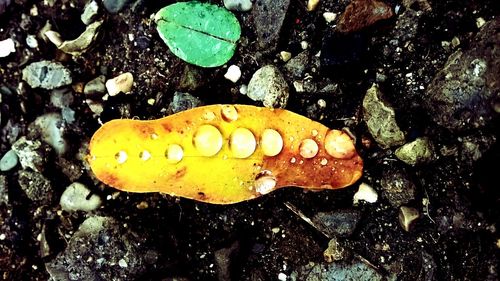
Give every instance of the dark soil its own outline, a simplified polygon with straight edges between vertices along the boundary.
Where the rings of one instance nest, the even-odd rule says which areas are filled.
[[[393,7],[400,6],[402,10],[391,19],[378,23],[361,33],[368,46],[353,70],[309,67],[318,86],[336,82],[341,90],[335,93],[295,93],[292,77],[287,77],[291,90],[287,109],[311,117],[332,128],[349,127],[354,134],[371,145],[358,141],[358,149],[365,162],[363,181],[378,190],[379,199],[376,203],[353,206],[352,198],[358,186],[333,191],[307,192],[293,188],[286,188],[251,201],[225,206],[212,205],[166,195],[121,193],[96,181],[88,169],[77,179],[103,198],[104,204],[95,214],[112,217],[144,237],[144,241],[159,256],[137,280],[169,280],[174,277],[184,277],[190,280],[217,280],[214,252],[238,242],[237,251],[231,255],[230,269],[234,280],[276,280],[279,273],[289,274],[310,262],[321,263],[329,240],[289,210],[283,203],[291,203],[308,215],[342,209],[361,210],[361,219],[353,234],[347,238],[355,254],[371,262],[383,277],[396,276],[398,280],[498,280],[500,203],[498,176],[499,144],[494,145],[477,161],[463,161],[458,155],[444,156],[429,164],[411,168],[395,158],[391,149],[384,150],[376,145],[362,120],[361,107],[363,96],[372,83],[378,82],[388,101],[394,106],[401,129],[408,133],[410,140],[423,135],[430,136],[441,148],[458,142],[460,137],[432,123],[421,106],[424,91],[406,83],[405,74],[411,72],[417,84],[427,85],[454,50],[443,48],[440,42],[460,38],[460,47],[466,48],[478,30],[475,22],[480,16],[487,21],[500,15],[497,0],[472,1],[450,0],[429,2],[433,9],[415,20],[416,36],[408,40],[415,49],[397,60],[385,50],[396,34],[392,31],[398,16],[405,9],[399,1],[384,1]],[[31,49],[26,44],[27,34],[37,34],[48,20],[64,39],[76,38],[85,28],[79,19],[85,1],[54,1],[53,8],[36,1],[17,0],[0,17],[0,40],[11,37],[17,42],[16,53],[0,60],[0,85],[12,89],[13,95],[2,94],[0,156],[8,151],[13,143],[8,138],[7,120],[20,129],[18,137],[28,134],[27,125],[43,114],[60,110],[49,104],[49,91],[22,85],[21,71],[29,63],[44,60],[60,61],[73,73],[75,122],[69,126],[67,137],[71,147],[64,158],[85,167],[76,157],[102,122],[117,118],[155,119],[163,117],[175,91],[181,90],[178,85],[187,64],[174,56],[157,34],[152,16],[160,8],[174,1],[148,1],[114,16],[104,11],[103,30],[94,47],[79,58],[60,53],[53,44],[38,38],[39,49]],[[44,265],[65,249],[68,240],[88,214],[82,212],[72,213],[61,211],[58,199],[48,205],[38,206],[29,200],[18,186],[19,167],[1,174],[7,177],[9,204],[0,204],[1,233],[7,235],[0,243],[0,271],[4,280],[47,280],[49,276]],[[318,10],[306,13],[304,1],[292,0],[276,52],[259,51],[251,13],[235,13],[241,24],[243,37],[233,58],[227,63],[240,66],[243,75],[237,85],[223,78],[227,67],[201,69],[203,85],[191,93],[207,104],[257,104],[239,93],[239,86],[248,82],[255,71],[266,64],[273,64],[281,68],[284,64],[279,57],[279,51],[288,49],[294,56],[301,51],[300,41],[307,40],[312,55],[321,50],[323,38],[332,31],[321,15],[327,10],[341,14],[349,1],[321,1]],[[429,200],[428,215],[422,215],[410,232],[405,232],[398,223],[398,208],[392,206],[382,194],[380,182],[383,172],[394,167],[406,169],[417,188],[417,195],[408,205],[424,210],[423,199]],[[80,89],[86,83],[102,73],[110,78],[127,71],[134,74],[133,94],[115,96],[104,102],[104,111],[99,118],[91,112]],[[55,155],[51,155],[45,175],[54,187],[54,198],[58,198],[71,182],[63,173]],[[50,249],[47,257],[40,254],[40,234],[43,229]],[[327,109],[312,109],[320,97],[328,103]],[[381,69],[387,78],[381,82],[375,78]],[[38,16],[29,15],[34,4],[38,7]],[[141,202],[147,202],[148,208],[137,208]],[[154,105],[147,104],[150,97],[155,99]],[[416,2],[412,9],[423,10]],[[134,41],[128,39],[133,33]]]

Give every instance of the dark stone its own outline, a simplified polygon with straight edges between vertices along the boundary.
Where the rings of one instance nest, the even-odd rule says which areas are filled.
[[[350,236],[354,231],[361,217],[361,213],[358,211],[345,209],[347,210],[339,210],[332,212],[319,212],[313,216],[312,221],[317,225],[321,227],[322,232],[326,233],[331,237],[335,236],[346,237]]]
[[[416,187],[409,177],[409,176],[404,170],[396,168],[388,169],[384,171],[381,181],[381,185],[383,188],[383,193],[384,195],[392,206],[397,207],[406,204],[415,199],[416,191]]]
[[[259,47],[266,52],[271,52],[275,49],[278,42],[280,33],[290,2],[290,0],[257,0],[253,6],[252,15],[254,18],[254,24],[256,29],[259,42]]]

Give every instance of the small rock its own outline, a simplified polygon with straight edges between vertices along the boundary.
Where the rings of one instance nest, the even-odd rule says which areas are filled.
[[[308,0],[307,5],[307,11],[312,12],[310,11],[314,11],[316,9],[320,2],[320,0]]]
[[[323,17],[327,23],[331,23],[332,22],[336,19],[337,15],[336,13],[330,12],[324,12],[323,15]]]
[[[104,110],[102,103],[96,102],[90,99],[86,99],[85,102],[89,107],[91,111],[95,114],[99,116]]]
[[[37,40],[35,36],[30,34],[31,35],[27,35],[26,39],[26,43],[30,48],[34,49],[38,48],[39,45]]]
[[[359,201],[365,201],[369,203],[373,203],[377,202],[378,198],[378,195],[376,191],[369,185],[365,183],[361,183],[359,187],[357,192],[354,195],[353,200],[353,204],[355,205],[359,203]]]
[[[105,8],[109,13],[114,14],[118,13],[119,12],[125,8],[132,0],[103,0],[103,4]]]
[[[347,280],[370,281],[378,281],[387,280],[386,278],[376,271],[376,270],[365,263],[355,260],[351,262],[336,262],[324,264],[325,263],[311,263],[305,266],[300,267],[291,274],[290,280],[294,281],[303,280],[321,280],[336,281]],[[392,278],[388,280],[393,280]]]
[[[284,69],[286,73],[295,78],[300,78],[303,76],[307,66],[309,63],[309,52],[305,51],[291,59],[285,64]]]
[[[266,65],[255,72],[252,77],[248,85],[247,97],[255,101],[261,101],[265,107],[272,108],[285,108],[289,97],[289,90],[286,82],[282,75],[276,67],[272,65]]]
[[[200,87],[205,84],[205,79],[203,79],[203,74],[201,69],[187,64],[184,68],[183,73],[180,80],[179,87],[181,90],[189,92],[193,92],[194,91]]]
[[[106,79],[104,75],[101,75],[86,83],[83,91],[85,95],[101,95],[106,93],[106,87],[105,85]]]
[[[281,51],[280,54],[280,58],[281,58],[283,62],[287,62],[291,59],[292,55],[290,52],[285,51]]]
[[[403,144],[405,140],[405,134],[400,130],[396,121],[394,109],[384,101],[383,101],[381,96],[382,94],[376,85],[374,84],[371,88],[367,90],[366,94],[363,100],[363,111],[364,119],[372,136],[379,145],[384,148],[388,148],[394,146]]]
[[[3,204],[8,205],[9,203],[8,188],[7,184],[7,180],[5,176],[4,175],[0,175],[0,206]]]
[[[323,253],[324,258],[327,263],[330,263],[339,261],[344,260],[351,255],[350,251],[336,236],[329,241],[328,246],[328,247]]]
[[[461,141],[459,147],[460,159],[461,164],[467,166],[473,166],[474,163],[483,157],[483,154],[491,148],[495,144],[497,137],[493,135],[490,135],[478,133],[479,134],[469,135],[464,137],[460,139]]]
[[[69,212],[74,211],[83,211],[87,212],[95,210],[100,207],[101,203],[102,203],[101,199],[98,195],[94,194],[88,197],[91,192],[86,186],[78,182],[74,182],[66,188],[62,195],[60,199],[60,204],[62,209]]]
[[[290,0],[259,0],[259,3],[253,8],[252,13],[254,20],[254,24],[257,32],[259,47],[266,52],[270,52],[274,50],[278,42],[280,33],[290,2]]]
[[[37,135],[41,136],[42,140],[47,143],[55,150],[57,154],[61,155],[65,153],[67,149],[68,145],[64,137],[65,130],[64,125],[61,114],[57,113],[48,113],[43,115],[36,118],[34,122],[30,124],[29,128]]]
[[[54,89],[59,87],[68,85],[72,83],[71,72],[59,63],[48,61],[41,61],[32,63],[22,70],[22,79],[24,80],[33,88]]]
[[[11,149],[12,150],[7,151],[0,160],[0,171],[8,171],[15,167],[18,163],[18,157],[15,151]]]
[[[168,108],[167,111],[169,114],[173,114],[200,106],[202,103],[200,99],[189,94],[190,93],[175,92],[173,98],[172,102],[170,103]]]
[[[63,89],[56,89],[51,92],[50,96],[50,100],[52,105],[58,108],[63,108],[68,107],[73,103],[74,99],[72,91],[66,88],[61,88]]]
[[[105,83],[106,88],[110,96],[114,96],[120,93],[121,92],[126,93],[126,94],[130,92],[132,88],[134,79],[132,73],[128,72],[121,74],[114,78],[109,80]]]
[[[233,256],[235,256],[239,250],[239,242],[235,241],[230,247],[216,250],[214,254],[217,271],[218,281],[226,281],[235,280],[231,276],[231,263]]]
[[[0,41],[0,58],[2,57],[6,57],[12,53],[14,53],[16,50],[14,41],[10,38]]]
[[[97,2],[94,0],[89,2],[85,5],[84,10],[81,16],[81,21],[86,25],[88,25],[93,22],[96,18],[98,14],[99,7]]]
[[[53,189],[50,181],[41,174],[37,172],[26,170],[20,170],[18,180],[19,185],[29,199],[33,201],[42,205],[46,205],[51,203],[53,195]]]
[[[424,106],[432,120],[439,125],[456,132],[466,131],[483,127],[500,115],[494,110],[494,106],[497,101],[500,88],[500,49],[491,47],[500,45],[500,17],[488,22],[479,32],[466,50],[458,50],[449,57],[442,70],[438,72],[425,92]]]
[[[383,193],[384,195],[392,206],[397,207],[406,204],[415,199],[416,191],[416,187],[409,177],[407,173],[399,169],[395,168],[393,169],[385,169],[380,183],[383,189]]]
[[[68,281],[73,280],[137,280],[146,275],[146,254],[150,250],[145,247],[147,238],[145,233],[136,233],[114,219],[109,217],[94,216],[88,218],[82,223],[77,231],[73,234],[66,247],[56,258],[45,264],[47,270],[50,276],[54,280]]]
[[[407,232],[409,232],[410,231],[412,227],[414,222],[420,217],[420,214],[418,210],[412,207],[402,206],[401,205],[399,212],[399,216],[398,216],[401,227]]]
[[[361,217],[361,212],[354,210],[337,210],[333,212],[320,212],[314,215],[312,220],[319,228],[320,226],[322,232],[327,234],[331,237],[346,237],[351,236],[354,231]]]
[[[35,171],[41,172],[45,169],[45,165],[48,160],[48,156],[51,150],[48,145],[44,144],[37,140],[28,140],[23,136],[16,141],[12,146],[12,148],[16,153],[19,159],[21,166],[25,169],[29,168]]]
[[[406,144],[397,149],[395,152],[396,157],[402,161],[410,165],[414,165],[418,164],[427,163],[431,161],[434,157],[434,147],[428,138],[418,138],[412,142]]]
[[[97,37],[99,33],[100,27],[104,21],[99,21],[91,24],[87,26],[85,30],[80,36],[73,40],[63,41],[60,45],[56,46],[63,52],[76,56],[80,56],[82,53],[86,52]]]
[[[250,0],[223,0],[225,8],[232,11],[242,11],[240,12],[250,11],[252,8],[252,1]]]
[[[390,6],[381,1],[373,0],[353,0],[346,8],[341,16],[340,16],[338,25],[337,26],[337,30],[341,32],[346,33],[358,31],[372,25],[378,21],[386,19],[391,18],[394,14]]]
[[[44,36],[57,47],[59,47],[62,45],[63,41],[60,34],[57,32],[52,30],[48,30],[44,32]]]
[[[241,75],[241,71],[239,67],[235,65],[231,65],[228,69],[224,77],[234,83],[235,83],[240,79]]]

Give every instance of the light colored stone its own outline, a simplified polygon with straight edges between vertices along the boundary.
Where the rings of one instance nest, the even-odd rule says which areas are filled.
[[[307,11],[312,12],[310,11],[314,11],[316,9],[320,2],[320,0],[308,0],[307,5]]]
[[[332,22],[337,18],[337,14],[332,12],[325,12],[324,14],[323,12],[323,17],[327,23],[331,23]]]
[[[18,163],[18,157],[14,150],[10,150],[6,152],[0,160],[0,171],[8,171],[15,167]]]
[[[357,192],[355,193],[353,198],[353,202],[355,205],[359,203],[359,201],[365,201],[369,203],[373,203],[377,202],[378,199],[378,195],[376,191],[369,185],[365,183],[361,183],[359,187]]]
[[[420,214],[418,210],[412,207],[402,206],[401,205],[399,212],[399,221],[401,226],[406,232],[410,231],[414,223],[420,216]]]
[[[428,138],[418,138],[412,142],[406,144],[397,149],[395,152],[396,157],[402,161],[410,165],[414,165],[422,163],[426,163],[432,160],[434,156],[434,148],[432,144]]]
[[[16,50],[14,41],[10,38],[0,41],[0,57],[6,57],[12,53],[14,53]]]
[[[225,8],[232,11],[239,11],[243,12],[246,11],[250,11],[252,8],[252,1],[250,0],[223,0]]]
[[[107,81],[105,85],[109,95],[111,96],[115,96],[121,92],[125,93],[126,94],[130,92],[132,88],[134,79],[132,73],[128,72],[121,74],[114,78]]]
[[[81,16],[81,20],[85,25],[89,25],[92,21],[94,21],[98,14],[99,8],[98,3],[94,0],[89,2],[85,5],[84,10]]]
[[[86,30],[77,38],[73,40],[64,41],[58,48],[62,51],[71,55],[78,56],[87,51],[91,44],[93,43],[99,32],[100,27],[104,21],[99,21],[91,24],[87,26]]]
[[[93,194],[88,198],[87,198],[91,191],[84,185],[78,182],[74,182],[66,188],[61,197],[60,202],[61,208],[66,211],[83,211],[87,212],[95,210],[101,206],[102,202],[101,198],[97,194]]]
[[[272,65],[266,65],[255,72],[248,85],[248,89],[247,96],[255,101],[261,101],[265,107],[272,108],[285,108],[289,97],[289,89],[287,83],[278,69]]]
[[[285,51],[281,51],[280,54],[280,58],[281,58],[283,62],[287,62],[291,59],[292,55],[290,52]]]
[[[48,113],[41,116],[37,117],[31,126],[37,129],[40,133],[42,140],[47,143],[60,155],[64,154],[67,149],[67,143],[64,137],[64,128],[63,124],[62,117],[59,113]]]
[[[59,63],[48,61],[38,61],[30,64],[22,70],[22,79],[24,80],[33,88],[53,89],[68,85],[72,83],[71,72]]]
[[[241,71],[239,67],[235,65],[231,65],[228,69],[224,76],[227,79],[234,83],[235,83],[240,79],[241,75]]]

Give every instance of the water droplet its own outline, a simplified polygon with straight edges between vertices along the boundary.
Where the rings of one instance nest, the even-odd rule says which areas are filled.
[[[318,131],[315,129],[314,128],[311,132],[311,134],[314,138],[315,137],[318,135]]]
[[[167,147],[166,154],[167,159],[173,163],[176,163],[182,160],[183,156],[183,149],[180,145],[176,144],[171,144]]]
[[[307,158],[312,158],[317,155],[319,148],[317,144],[314,140],[310,139],[303,139],[299,147],[299,152],[302,157]]]
[[[119,151],[119,152],[115,154],[115,159],[117,160],[118,164],[123,164],[127,160],[128,156],[126,152],[122,150]]]
[[[238,119],[238,114],[236,108],[232,105],[223,105],[221,111],[221,115],[224,120],[228,122],[230,122],[234,121]]]
[[[262,133],[260,142],[263,152],[265,156],[275,156],[280,153],[283,147],[283,140],[280,134],[276,130],[272,129],[265,129]]]
[[[210,121],[214,120],[216,116],[214,112],[210,111],[205,111],[202,116],[202,119],[209,121]]]
[[[276,179],[272,174],[270,171],[266,170],[258,174],[256,178],[254,183],[255,191],[262,195],[266,194],[270,192],[275,188],[277,183]]]
[[[232,152],[234,157],[239,158],[246,158],[253,154],[255,150],[256,146],[256,140],[253,134],[249,129],[243,128],[238,128],[233,131],[230,137],[230,148]]]
[[[326,158],[322,158],[320,162],[320,164],[324,166],[327,165],[328,161]]]
[[[193,141],[194,145],[198,151],[201,155],[209,157],[215,155],[221,150],[223,141],[222,134],[215,126],[206,124],[199,127],[194,136]]]
[[[155,140],[159,138],[159,137],[156,133],[152,133],[150,136],[150,139]]]
[[[354,144],[351,138],[345,133],[341,131],[337,130],[330,130],[325,137],[324,143],[325,145],[325,149],[329,155],[335,158],[340,159],[348,159],[353,157],[355,153],[355,149]]]
[[[142,161],[146,161],[150,159],[151,157],[151,155],[149,151],[145,150],[139,153],[139,157]]]

